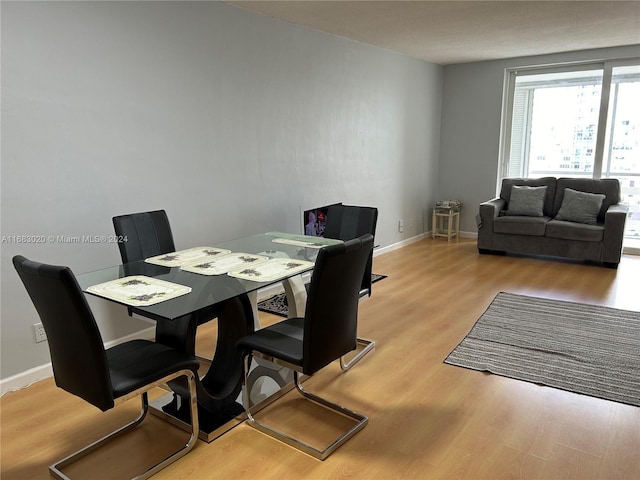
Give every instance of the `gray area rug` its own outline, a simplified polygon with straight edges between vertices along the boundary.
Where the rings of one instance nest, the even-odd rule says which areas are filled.
[[[264,300],[259,301],[257,305],[258,309],[262,311],[284,317],[288,317],[288,308],[286,296],[283,292],[282,294],[277,294]],[[372,273],[372,284],[388,277],[383,275]]]
[[[622,310],[605,307],[531,297],[501,292],[495,298],[468,334],[443,362],[448,364],[491,373],[640,407],[640,312]]]

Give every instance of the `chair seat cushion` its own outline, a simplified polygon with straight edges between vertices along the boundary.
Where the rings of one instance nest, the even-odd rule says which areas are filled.
[[[162,344],[140,339],[123,343],[111,348],[106,351],[114,396],[116,398],[123,396],[137,389],[161,379],[172,373],[185,369],[197,372],[199,364],[195,358]]]
[[[291,318],[261,329],[242,338],[238,343],[238,347],[244,350],[248,350],[257,351],[270,356],[276,357],[292,364],[302,366],[303,352],[303,342],[304,318]]]

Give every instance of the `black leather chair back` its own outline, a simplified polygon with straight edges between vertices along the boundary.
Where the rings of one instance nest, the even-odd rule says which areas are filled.
[[[356,238],[368,233],[375,237],[378,212],[377,208],[362,206],[354,206],[338,204],[330,206],[327,213],[326,225],[324,233],[324,237],[342,240],[344,241]],[[371,286],[372,261],[373,251],[371,251],[362,280],[361,289],[366,291],[370,296]]]
[[[13,263],[39,315],[47,336],[56,386],[83,399],[104,411],[114,407],[113,391],[103,341],[91,310],[71,270],[67,267],[47,265],[29,260],[22,256],[15,256]]]
[[[370,233],[361,237],[336,245],[325,247],[319,251],[309,288],[304,319],[303,354],[302,373],[311,375],[333,361],[356,348],[357,328],[357,320],[359,293],[364,270],[373,247],[374,238]]]
[[[175,251],[173,236],[167,215],[164,210],[158,210],[112,217],[116,236],[127,239],[118,243],[123,264],[143,260],[147,258]]]

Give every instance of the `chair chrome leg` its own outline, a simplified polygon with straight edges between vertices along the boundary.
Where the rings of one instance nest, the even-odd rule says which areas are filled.
[[[269,379],[277,385],[278,389],[281,389],[292,383],[293,376],[291,370],[285,367],[274,364],[259,364],[250,372],[247,384],[249,387],[251,406],[255,405],[268,398],[269,394],[262,394],[259,389],[265,379]],[[260,359],[254,358],[257,362]],[[258,385],[258,389],[254,388]],[[258,390],[257,392],[253,390]]]
[[[96,450],[106,443],[131,430],[138,426],[146,416],[148,409],[148,397],[146,391],[141,396],[141,401],[142,405],[140,413],[137,418],[113,432],[59,461],[48,468],[54,477],[65,480],[69,480],[69,477],[62,473],[60,469],[65,467],[79,459]]]
[[[147,470],[141,475],[134,477],[134,480],[142,480],[147,479],[185,455],[194,447],[197,442],[199,434],[199,425],[197,399],[197,393],[194,372],[188,371],[187,378],[189,393],[189,403],[192,429],[190,438],[184,446],[155,465]]]
[[[323,460],[327,457],[348,440],[365,427],[368,422],[368,417],[362,414],[353,411],[347,408],[305,390],[300,382],[299,373],[294,371],[294,381],[296,388],[304,397],[329,409],[355,420],[357,423],[335,440],[323,450],[318,450],[312,447],[309,448],[313,451],[312,455],[319,459]]]
[[[351,360],[347,361],[345,359],[347,355],[340,357],[340,366],[343,371],[345,371],[349,369],[358,362],[366,355],[370,352],[374,350],[375,346],[375,341],[362,338],[357,338],[357,344],[365,347],[357,353]]]
[[[190,396],[190,407],[192,422],[192,433],[186,445],[147,470],[142,474],[134,477],[134,480],[140,480],[149,478],[160,470],[184,455],[194,446],[198,438],[199,428],[197,409],[197,402],[195,378],[193,372],[186,370],[160,380],[157,384],[164,383],[181,376],[186,376],[188,384]],[[120,428],[50,466],[49,470],[53,477],[63,480],[71,480],[60,470],[65,467],[103,446],[103,445],[132,430],[138,426],[146,416],[148,411],[148,395],[146,390],[140,394],[142,404],[140,413],[138,417]]]
[[[320,460],[324,460],[339,447],[365,427],[368,421],[368,417],[358,413],[304,390],[301,384],[298,372],[294,371],[294,383],[297,390],[303,397],[333,411],[357,421],[352,427],[323,449],[318,449],[274,428],[270,427],[254,418],[252,414],[249,401],[248,374],[251,355],[246,355],[244,364],[245,372],[245,381],[243,391],[243,400],[249,424],[267,435]]]

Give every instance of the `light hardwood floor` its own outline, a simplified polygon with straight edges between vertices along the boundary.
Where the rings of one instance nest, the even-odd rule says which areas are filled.
[[[581,263],[512,256],[478,255],[474,240],[427,239],[375,258],[373,271],[389,277],[373,286],[373,296],[360,304],[360,336],[377,340],[376,350],[348,372],[342,373],[336,362],[307,380],[306,387],[370,417],[369,426],[322,463],[270,438],[243,424],[211,443],[200,442],[191,453],[157,475],[158,479],[498,479],[640,479],[640,408],[589,397],[443,364],[443,359],[459,343],[499,291],[582,302],[640,311],[640,257],[624,256],[618,271]],[[47,465],[99,437],[138,409],[135,400],[105,414],[56,388],[52,380],[46,380],[1,398],[1,479],[47,479]],[[73,472],[81,478],[118,478],[141,462],[150,462],[186,437],[154,416],[132,436],[121,440],[93,455]],[[321,435],[335,427],[302,426],[302,414],[291,415],[300,402],[286,396],[263,415],[311,435]],[[215,335],[215,321],[199,332],[201,348],[208,350]],[[263,324],[277,319],[271,315],[261,314]]]

